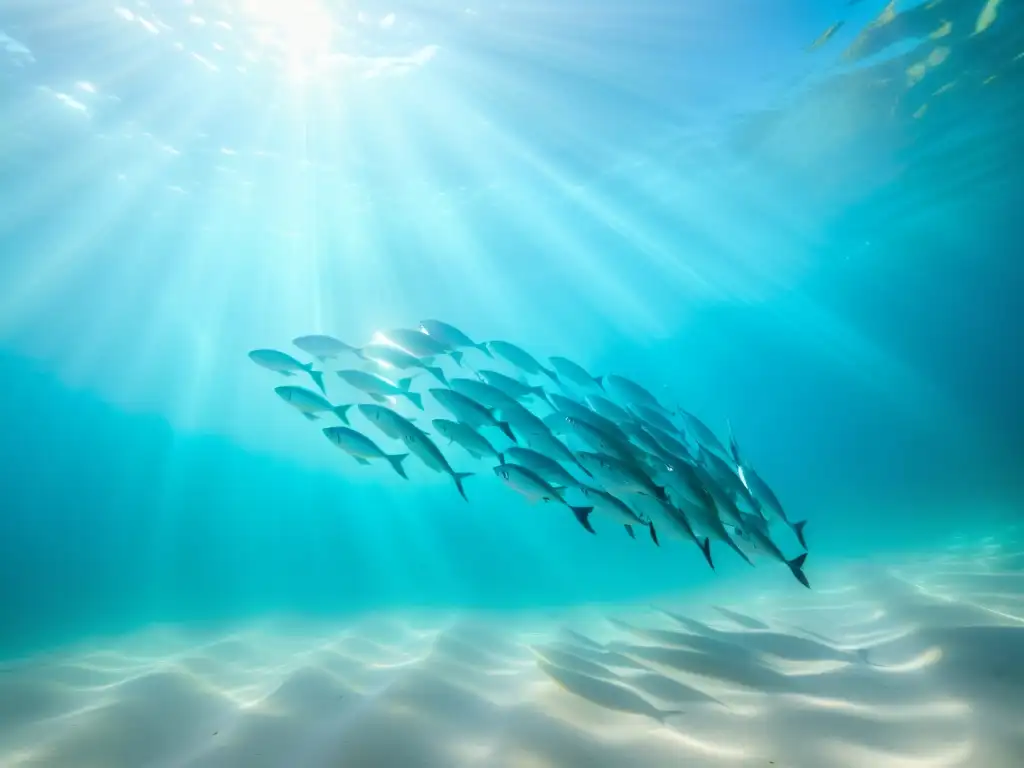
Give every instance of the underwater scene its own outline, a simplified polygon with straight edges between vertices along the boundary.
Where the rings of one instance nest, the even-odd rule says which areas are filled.
[[[577,768],[777,766],[781,768],[1018,768],[1024,761],[1024,1],[987,0],[0,0],[0,768]]]

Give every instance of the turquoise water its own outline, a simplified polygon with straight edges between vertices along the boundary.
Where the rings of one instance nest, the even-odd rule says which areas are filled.
[[[284,380],[251,364],[246,352],[317,332],[364,344],[382,330],[442,317],[478,339],[508,339],[541,356],[566,355],[597,373],[624,373],[724,432],[726,421],[795,519],[807,519],[811,584],[817,563],[926,550],[957,532],[984,535],[1019,517],[1024,434],[1019,214],[1021,195],[1021,4],[969,2],[901,3],[886,24],[882,2],[633,2],[345,4],[187,3],[11,2],[0,2],[0,298],[0,416],[0,654],[14,655],[159,623],[218,623],[285,614],[331,618],[393,609],[558,607],[696,593],[748,569],[723,551],[712,574],[692,546],[631,540],[615,526],[587,536],[570,516],[526,503],[491,477],[489,465],[442,446],[458,470],[474,470],[464,503],[447,479],[409,461],[410,482],[343,456],[272,392]],[[802,590],[779,568],[758,565],[766,584]],[[846,25],[813,52],[807,46],[839,18]]]

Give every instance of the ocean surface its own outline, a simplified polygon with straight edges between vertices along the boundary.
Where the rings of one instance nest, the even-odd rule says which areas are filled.
[[[733,765],[1001,768],[1024,753],[1024,258],[1024,5],[1018,0],[779,0],[563,0],[559,3],[428,0],[0,0],[0,668],[0,767],[513,766],[520,768]],[[806,520],[808,592],[781,564],[758,558],[753,569],[718,542],[712,571],[696,547],[662,533],[660,545],[595,515],[592,535],[559,503],[529,503],[462,448],[430,434],[465,483],[465,502],[449,478],[409,456],[404,480],[383,460],[363,467],[319,434],[337,418],[304,419],[274,388],[313,383],[253,365],[251,349],[275,348],[326,370],[331,404],[373,402],[332,375],[359,359],[316,361],[291,340],[324,333],[358,347],[429,318],[448,321],[477,341],[512,341],[542,361],[564,355],[596,375],[621,374],[647,387],[672,414],[680,406],[738,445],[794,520]],[[450,379],[489,366],[556,393],[574,391],[471,350],[438,363]],[[428,410],[390,403],[425,430],[442,412],[426,393],[439,383],[413,370]],[[397,447],[352,409],[351,424],[393,454]],[[788,559],[801,550],[785,529],[777,538]]]

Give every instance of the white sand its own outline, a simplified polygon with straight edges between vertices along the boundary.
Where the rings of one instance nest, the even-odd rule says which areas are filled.
[[[787,589],[741,601],[718,594],[682,605],[595,607],[555,616],[508,614],[372,616],[340,627],[279,620],[206,635],[182,628],[160,627],[89,648],[78,648],[0,667],[0,766],[131,768],[158,766],[225,768],[356,766],[379,768],[490,767],[765,766],[907,768],[1024,766],[1024,556],[993,545],[894,567],[847,566],[813,592]]]

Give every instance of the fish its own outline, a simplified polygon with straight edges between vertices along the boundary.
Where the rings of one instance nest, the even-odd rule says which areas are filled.
[[[506,460],[531,470],[551,484],[569,487],[584,487],[583,483],[575,478],[556,460],[536,450],[526,447],[514,446],[505,451]]]
[[[504,408],[498,409],[502,416],[516,430],[524,436],[527,443],[531,448],[559,461],[574,464],[580,468],[586,475],[592,476],[590,472],[577,458],[568,447],[553,434],[544,421],[515,401],[510,401]]]
[[[421,430],[409,420],[387,407],[373,404],[360,404],[358,408],[362,414],[388,436],[400,440],[430,469],[448,474],[452,479],[459,493],[464,500],[468,501],[462,481],[475,473],[454,471],[448,461],[426,433]]]
[[[634,413],[642,422],[656,427],[668,433],[676,432],[677,428],[668,417],[658,410],[644,404],[631,405],[631,409]]]
[[[634,422],[628,424],[627,429],[629,433],[626,442],[634,444],[648,455],[644,458],[647,464],[655,459],[666,464],[673,458],[669,452],[665,450],[657,440],[643,424]]]
[[[697,545],[711,569],[715,570],[709,538],[702,539],[698,537],[685,513],[667,501],[655,500],[652,504],[652,517],[657,514],[664,524],[662,530],[666,529],[677,537],[689,540]]]
[[[475,342],[459,329],[447,323],[437,320],[422,320],[420,324],[420,330],[453,349],[466,348],[473,348],[482,352],[488,357],[494,358],[486,343],[479,343]]]
[[[748,556],[736,543],[729,534],[718,513],[714,502],[697,504],[684,502],[674,505],[683,510],[695,531],[699,530],[712,538],[725,544],[735,551],[741,558],[750,565],[754,565]]]
[[[806,551],[792,559],[788,559],[760,526],[750,526],[744,530],[746,534],[759,550],[769,557],[786,565],[797,580],[806,588],[812,589],[803,569],[807,555]]]
[[[495,387],[483,381],[465,378],[453,378],[448,382],[451,389],[469,399],[500,413],[504,409],[518,405],[514,399]]]
[[[364,392],[377,402],[386,402],[388,397],[403,397],[407,399],[419,410],[424,410],[421,394],[410,391],[412,378],[405,378],[396,383],[378,375],[353,369],[337,370],[337,375],[349,385]]]
[[[451,389],[434,388],[427,390],[439,404],[459,421],[475,429],[488,426],[498,428],[514,443],[518,442],[516,436],[507,422],[498,420],[491,409],[484,406],[469,397]]]
[[[790,527],[802,547],[807,550],[804,529],[807,521],[790,521],[775,494],[768,484],[760,478],[751,466],[743,460],[731,424],[727,422],[727,430],[729,438],[729,451],[737,467],[740,478],[762,509],[766,508],[786,525]]]
[[[408,329],[394,329],[383,334],[386,339],[414,356],[422,358],[435,357],[446,354],[461,366],[462,353],[450,345],[420,330]]]
[[[679,407],[678,414],[684,419],[688,431],[692,433],[696,443],[713,452],[721,457],[725,457],[729,455],[719,439],[709,427],[695,415]]]
[[[631,538],[635,538],[632,525],[641,525],[649,528],[651,537],[655,544],[660,546],[655,528],[652,521],[643,518],[622,501],[611,494],[604,491],[581,484],[580,491],[587,500],[592,503],[595,511],[602,512],[611,519],[623,525]]]
[[[531,355],[521,348],[507,341],[489,341],[487,345],[492,352],[526,373],[531,374],[537,374],[542,373],[553,381],[558,383],[558,376],[554,371],[543,366]]]
[[[609,387],[623,399],[631,404],[643,404],[650,407],[664,410],[655,396],[641,385],[623,376],[612,374],[601,378],[607,392]]]
[[[324,397],[310,390],[296,386],[280,386],[275,388],[275,392],[286,402],[298,410],[307,419],[311,421],[316,420],[319,414],[325,412],[331,412],[347,425],[350,423],[347,414],[352,405],[346,404],[335,406]]]
[[[653,425],[648,424],[642,428],[655,439],[664,451],[675,457],[686,458],[691,458],[691,452],[686,444],[671,434],[659,429]]]
[[[249,358],[258,365],[286,376],[291,376],[298,372],[307,373],[320,391],[326,394],[322,371],[315,371],[312,364],[304,364],[287,354],[276,350],[268,349],[259,349],[248,352]]]
[[[586,423],[598,429],[623,443],[629,442],[625,432],[615,422],[596,413],[588,407],[572,399],[552,392],[549,396],[550,404],[559,411]]]
[[[542,387],[526,384],[504,374],[492,370],[483,369],[476,371],[481,380],[516,400],[521,400],[530,396],[535,396],[551,404],[547,394]]]
[[[531,500],[554,501],[567,506],[573,513],[577,520],[584,529],[591,533],[596,533],[589,521],[589,515],[593,511],[593,507],[579,507],[570,505],[565,500],[560,489],[555,488],[534,472],[524,467],[515,464],[503,463],[493,468],[494,473],[511,488]]]
[[[572,416],[565,416],[565,422],[569,428],[570,432],[598,452],[615,458],[623,462],[633,462],[635,457],[628,440],[620,440],[593,425]]]
[[[588,372],[581,366],[569,359],[559,356],[551,356],[548,359],[557,375],[561,378],[571,382],[581,387],[596,386],[603,389],[603,385],[600,377],[594,376]]]
[[[661,501],[667,501],[667,494],[664,488],[658,485],[638,466],[630,462],[621,460],[603,453],[587,452],[578,452],[576,455],[582,465],[593,474],[603,478],[602,483],[608,491],[618,491],[653,497]]]
[[[428,372],[444,386],[449,386],[443,370],[439,367],[429,364],[434,358],[419,358],[398,347],[385,344],[370,344],[356,351],[356,353],[361,359],[384,363],[389,366],[402,370],[407,370],[411,368],[418,368]]]
[[[333,358],[337,358],[347,353],[357,353],[357,348],[331,336],[323,335],[308,335],[298,337],[292,340],[293,345],[323,362]]]
[[[587,396],[586,400],[596,413],[620,425],[634,421],[633,415],[620,406],[604,397],[594,394]]]
[[[356,430],[346,427],[329,427],[322,430],[330,442],[350,454],[360,465],[368,465],[372,459],[386,459],[397,473],[403,478],[408,479],[402,463],[409,454],[387,454],[369,438]]]
[[[479,459],[485,456],[493,456],[501,463],[505,462],[504,456],[493,447],[488,440],[466,424],[442,418],[435,418],[431,421],[436,431],[450,441],[458,444],[475,458]]]
[[[745,502],[747,506],[753,509],[759,509],[759,505],[742,479],[735,468],[717,454],[701,446],[699,452],[699,459],[711,475],[729,494],[738,499]]]

